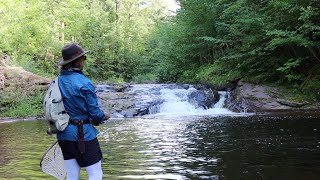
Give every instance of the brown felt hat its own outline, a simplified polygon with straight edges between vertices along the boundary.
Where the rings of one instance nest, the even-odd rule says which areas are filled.
[[[62,59],[59,60],[58,65],[64,65],[69,63],[75,60],[84,55],[89,51],[83,49],[82,47],[75,43],[71,43],[62,47]]]

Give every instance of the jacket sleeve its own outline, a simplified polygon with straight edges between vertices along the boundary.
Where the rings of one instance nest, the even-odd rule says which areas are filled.
[[[97,95],[96,95],[94,87],[91,83],[87,83],[85,86],[81,87],[80,92],[81,90],[81,95],[82,95],[86,102],[86,107],[88,112],[91,119],[97,123],[100,123],[106,119],[106,116],[102,109],[99,107]]]

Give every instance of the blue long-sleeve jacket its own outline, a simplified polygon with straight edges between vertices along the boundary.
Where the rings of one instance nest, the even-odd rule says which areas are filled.
[[[62,70],[59,77],[59,85],[63,98],[65,108],[71,119],[76,120],[87,120],[91,119],[97,122],[101,122],[105,120],[106,116],[99,106],[97,96],[95,92],[95,89],[91,81],[80,71],[72,71]],[[57,139],[59,140],[78,141],[78,130],[76,125],[69,124],[65,130],[61,132],[57,133]],[[83,124],[84,140],[87,141],[91,140],[97,137],[98,131],[92,124]]]

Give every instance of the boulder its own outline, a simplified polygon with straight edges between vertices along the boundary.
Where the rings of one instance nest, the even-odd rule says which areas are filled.
[[[211,108],[215,103],[219,101],[219,95],[217,91],[203,91],[198,90],[191,92],[188,96],[188,98],[189,102],[193,104],[197,107],[201,107],[205,109]]]
[[[228,109],[229,109],[235,112],[257,112],[275,110],[287,110],[298,107],[302,107],[309,103],[301,102],[296,102],[292,100],[286,99],[284,97],[285,90],[278,87],[274,87],[263,85],[256,85],[249,83],[245,82],[241,80],[236,88],[232,92],[231,90],[231,95],[227,103]]]
[[[112,114],[116,115],[117,117],[121,116],[128,117],[133,117],[133,114],[139,113],[135,110],[131,108],[134,108],[135,102],[134,95],[132,94],[120,92],[106,92],[102,91],[104,92],[97,92],[97,95],[101,104],[102,109],[106,112],[110,112]],[[125,112],[123,111],[126,110]]]
[[[35,95],[35,93],[38,93],[47,89],[51,81],[51,79],[42,77],[40,76],[24,70],[24,69],[20,67],[0,66],[0,111],[3,111],[12,104],[16,102],[18,99],[18,97],[24,96]]]

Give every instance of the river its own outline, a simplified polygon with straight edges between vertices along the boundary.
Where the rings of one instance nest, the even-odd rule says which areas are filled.
[[[138,118],[120,119],[112,119],[98,127],[100,132],[99,138],[104,157],[103,162],[104,179],[202,179],[225,180],[260,180],[280,179],[285,180],[312,180],[320,179],[320,121],[319,117],[305,113],[280,113],[276,115],[267,114],[259,115],[246,115],[242,114],[207,116],[190,115],[186,116],[146,116]],[[39,120],[22,122],[4,123],[0,124],[0,179],[54,179],[41,171],[39,165],[40,159],[47,148],[55,141],[55,136],[46,136],[47,122]],[[84,169],[81,173],[81,179],[87,179]]]

